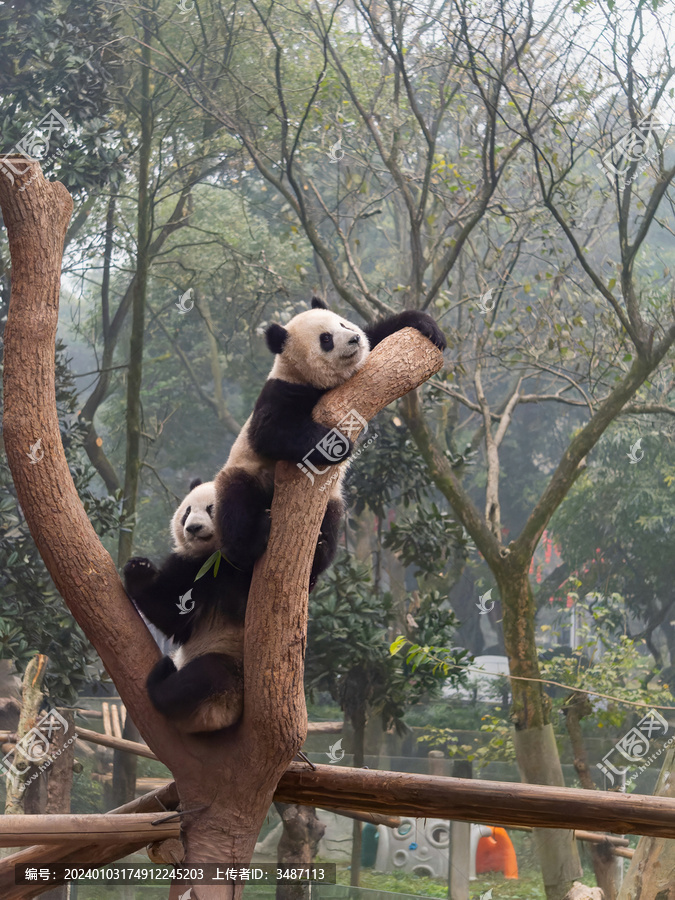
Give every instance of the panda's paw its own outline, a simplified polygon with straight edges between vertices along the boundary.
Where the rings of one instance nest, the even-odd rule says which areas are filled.
[[[324,450],[318,446],[309,454],[303,458],[322,471],[323,471],[327,465],[337,465],[349,458],[353,452],[354,446],[353,442],[345,437],[346,444],[339,442],[334,442],[328,450]]]
[[[154,579],[158,573],[158,571],[152,562],[147,558],[135,557],[128,560],[123,571],[125,583],[128,589],[141,585],[146,584]]]
[[[415,310],[403,312],[402,316],[405,317],[405,326],[414,328],[431,341],[437,347],[441,350],[445,350],[447,346],[447,342],[444,334],[432,317],[426,313]]]

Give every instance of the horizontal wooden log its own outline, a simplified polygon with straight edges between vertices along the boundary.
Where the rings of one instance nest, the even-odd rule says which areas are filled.
[[[597,832],[593,832],[577,829],[575,832],[575,839],[593,843],[608,843],[615,847],[622,847],[624,848],[629,846],[629,840],[612,834],[604,834]],[[530,826],[523,826],[513,825],[509,828],[516,830],[530,832],[533,830]]]
[[[102,711],[98,710],[83,708],[73,708],[73,712],[78,716],[85,718],[89,718],[102,719],[103,715]]]
[[[514,783],[495,782],[318,765],[314,771],[298,763],[292,763],[279,782],[274,799],[281,802],[309,805],[328,809],[345,808],[416,817],[430,817],[503,826],[518,825],[547,828],[563,828],[675,838],[675,799],[669,798]]]
[[[150,759],[157,759],[156,755],[144,744],[107,734],[103,734],[77,726],[77,732],[80,739],[86,741],[115,749],[124,751]],[[308,729],[310,733],[341,733],[343,722],[323,722],[321,723],[310,723]],[[4,734],[0,732],[0,740]]]
[[[139,813],[141,814],[99,815],[10,815],[0,816],[0,846],[7,847],[28,846],[38,841],[43,844],[61,844],[67,839],[81,843],[102,842],[109,844],[126,844],[134,841],[151,842],[179,836],[179,820],[155,824],[167,814],[157,813]]]
[[[156,755],[144,744],[105,734],[101,734],[97,732],[82,728],[78,726],[77,731],[79,739],[111,748],[128,752],[146,758],[156,760]]]
[[[142,849],[146,846],[146,841],[137,839],[131,843],[119,844],[102,843],[98,844],[73,842],[54,844],[42,844],[28,847],[0,860],[0,897],[4,900],[29,900],[44,892],[44,885],[28,886],[15,886],[15,865],[35,865],[39,867],[52,864],[71,865],[90,865],[101,866],[114,862]],[[162,814],[177,807],[179,800],[175,783],[171,783],[110,811],[109,815],[151,812]]]
[[[383,814],[361,811],[335,808],[330,811],[339,816],[346,817],[359,821],[377,826],[381,825],[392,828],[398,828],[402,822],[399,816]]]

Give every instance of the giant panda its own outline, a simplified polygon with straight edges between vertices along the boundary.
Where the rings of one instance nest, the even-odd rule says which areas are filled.
[[[317,444],[333,430],[312,420],[313,407],[327,391],[344,383],[362,367],[370,351],[386,337],[406,327],[415,328],[442,350],[446,347],[445,337],[431,316],[419,311],[405,311],[362,329],[327,308],[321,300],[314,297],[311,308],[293,317],[286,326],[271,324],[266,331],[267,346],[276,357],[267,381],[250,416],[233,445],[226,464],[216,476],[216,524],[221,552],[231,564],[249,573],[266,548],[270,524],[269,512],[273,495],[275,465],[278,460],[291,461],[307,469],[326,470],[327,456]],[[337,548],[339,522],[344,510],[341,484],[344,470],[332,484],[310,577],[310,591],[318,577],[332,562]],[[332,453],[330,465],[344,461],[352,452],[352,441],[344,441],[341,453]]]
[[[221,559],[216,576],[210,571],[195,581],[200,569],[219,547],[214,524],[215,482],[203,483],[197,478],[173,515],[171,526],[174,549],[158,570],[148,558],[131,558],[124,567],[124,579],[127,592],[143,615],[179,647],[172,657],[166,656],[155,665],[148,678],[147,687],[152,704],[184,731],[191,733],[217,730],[232,725],[240,718],[243,707],[243,635],[245,611],[251,577]]]

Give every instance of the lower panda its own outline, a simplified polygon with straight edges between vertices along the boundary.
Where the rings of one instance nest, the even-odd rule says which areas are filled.
[[[218,730],[233,724],[240,718],[243,708],[243,640],[245,611],[251,575],[234,568],[222,558],[215,578],[212,569],[195,582],[196,577],[205,562],[219,547],[214,526],[215,482],[202,483],[198,478],[190,486],[190,490],[173,515],[171,528],[174,544],[173,550],[158,570],[149,559],[135,557],[129,560],[124,568],[125,587],[136,606],[150,622],[179,647],[172,657],[166,656],[155,665],[148,678],[147,688],[152,704],[183,730],[192,733]]]
[[[430,315],[416,310],[405,311],[362,329],[327,308],[321,299],[313,298],[312,308],[293,317],[285,327],[275,323],[266,329],[267,344],[275,359],[271,372],[250,416],[233,445],[228,460],[216,477],[216,524],[221,552],[230,563],[249,573],[266,548],[270,524],[269,512],[273,496],[275,464],[280,460],[294,462],[308,471],[323,472],[327,467],[346,460],[354,447],[350,440],[334,442],[334,430],[313,421],[312,410],[327,391],[344,383],[363,366],[371,349],[391,334],[408,327],[416,329],[443,351],[446,346],[445,336]],[[331,489],[310,577],[310,591],[318,577],[333,561],[337,547],[339,521],[344,511],[341,484],[344,474],[344,466]]]

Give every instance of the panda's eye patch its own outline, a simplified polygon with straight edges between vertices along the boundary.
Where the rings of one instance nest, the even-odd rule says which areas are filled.
[[[215,505],[211,504],[206,507],[206,511],[208,515],[212,518],[213,516],[213,512],[214,506]]]
[[[183,526],[191,512],[191,508],[192,507],[188,506],[181,520],[181,525]]]
[[[321,349],[327,352],[334,349],[334,342],[332,334],[328,332],[325,332],[320,335],[320,341]]]

